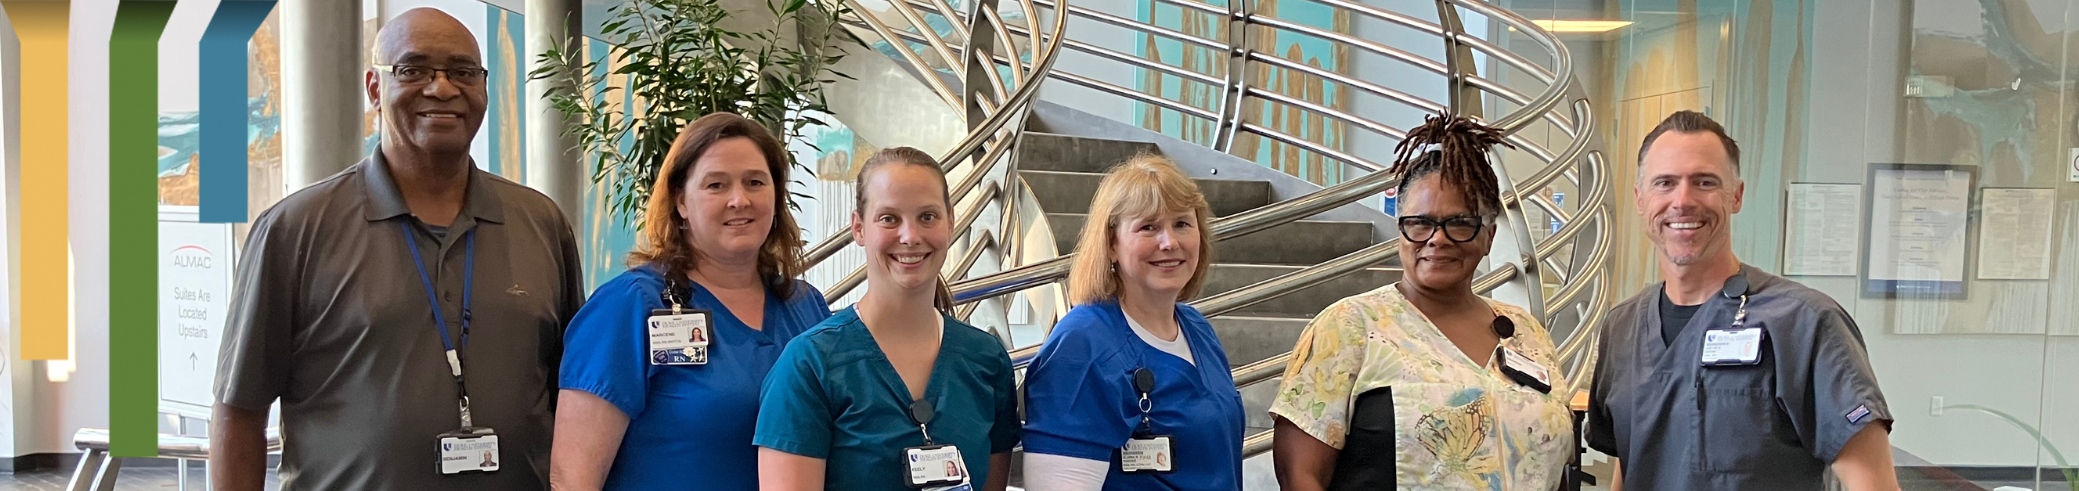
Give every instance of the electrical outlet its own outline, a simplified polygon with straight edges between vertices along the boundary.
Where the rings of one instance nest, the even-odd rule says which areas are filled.
[[[1945,399],[1943,396],[1931,396],[1930,416],[1938,417],[1944,415]]]

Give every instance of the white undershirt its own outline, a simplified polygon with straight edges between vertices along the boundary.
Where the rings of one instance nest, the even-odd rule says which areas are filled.
[[[1174,355],[1195,366],[1195,361],[1190,349],[1187,338],[1181,328],[1181,321],[1175,341],[1165,341],[1154,335],[1122,310],[1122,315],[1130,329],[1142,340],[1151,346],[1161,351]]]
[[[1094,460],[1065,456],[1028,452],[1024,456],[1024,489],[1034,491],[1101,491],[1110,466],[1108,461]]]
[[[1109,461],[1087,459],[1065,456],[1028,452],[1024,455],[1024,489],[1036,491],[1100,491],[1110,468]],[[1165,341],[1153,334],[1122,310],[1122,314],[1131,331],[1144,342],[1160,351],[1176,356],[1195,366],[1195,361],[1180,322],[1177,338],[1173,341]]]

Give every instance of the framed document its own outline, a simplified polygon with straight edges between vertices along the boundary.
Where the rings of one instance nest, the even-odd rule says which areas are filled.
[[[1785,276],[1856,276],[1861,232],[1857,225],[1861,224],[1862,186],[1857,184],[1801,183],[1793,182],[1787,191],[1785,211],[1785,238],[1782,251]]]
[[[1965,298],[1968,250],[1967,232],[1976,169],[1970,166],[1923,164],[1872,164],[1868,171],[1864,205],[1868,212],[1864,237],[1866,254],[1863,266],[1863,296],[1881,298]]]
[[[2053,219],[2056,214],[2056,190],[2052,188],[2000,188],[1986,187],[1980,193],[1979,242],[1980,246],[1976,270],[1978,279],[1995,280],[2051,280]]]

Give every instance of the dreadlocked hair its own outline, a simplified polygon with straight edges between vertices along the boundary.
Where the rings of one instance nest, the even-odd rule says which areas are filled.
[[[1421,126],[1408,131],[1407,136],[1395,147],[1396,161],[1387,171],[1399,175],[1401,180],[1396,189],[1398,195],[1404,196],[1410,184],[1432,175],[1440,176],[1446,186],[1462,191],[1476,214],[1486,219],[1492,219],[1502,211],[1498,178],[1488,158],[1488,153],[1495,145],[1516,148],[1505,141],[1502,131],[1463,116],[1429,115]]]

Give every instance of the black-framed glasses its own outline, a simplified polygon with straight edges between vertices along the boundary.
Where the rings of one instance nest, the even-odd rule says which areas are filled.
[[[1485,220],[1475,215],[1457,215],[1438,219],[1425,216],[1408,216],[1398,218],[1399,228],[1404,238],[1412,243],[1428,242],[1441,228],[1447,238],[1454,242],[1467,242],[1473,240],[1484,228]]]
[[[436,73],[444,73],[450,83],[468,86],[479,86],[487,79],[488,71],[481,67],[456,67],[443,69],[417,65],[397,64],[399,65],[372,65],[376,69],[389,73],[401,84],[414,85],[427,83],[431,81]]]

